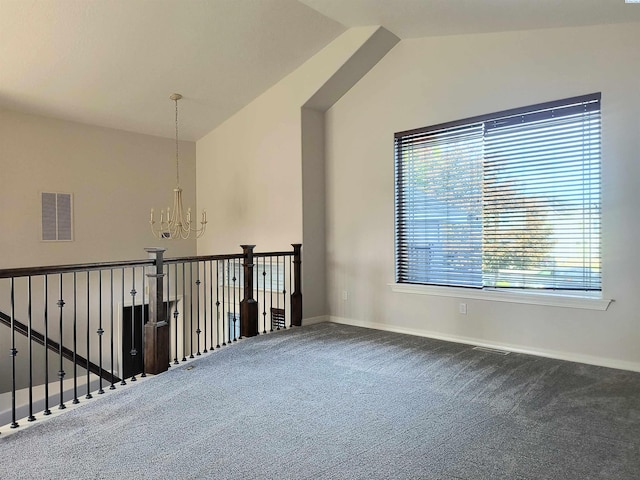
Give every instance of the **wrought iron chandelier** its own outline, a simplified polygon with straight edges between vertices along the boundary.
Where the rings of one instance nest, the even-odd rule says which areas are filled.
[[[178,117],[178,101],[182,98],[182,94],[174,93],[169,98],[175,102],[175,131],[176,153],[176,186],[173,191],[174,193],[173,210],[167,207],[166,211],[160,209],[160,218],[159,223],[154,220],[154,208],[151,209],[150,222],[151,230],[155,237],[163,239],[187,239],[191,237],[199,238],[204,234],[207,222],[206,217],[206,211],[202,210],[200,225],[192,221],[191,210],[189,207],[185,215],[183,211],[182,190],[180,186],[179,171]]]

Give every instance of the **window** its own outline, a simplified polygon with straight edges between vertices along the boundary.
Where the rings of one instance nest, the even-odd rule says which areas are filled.
[[[399,133],[395,134],[396,282],[480,288],[601,291],[600,232],[600,105],[601,93],[597,93]]]

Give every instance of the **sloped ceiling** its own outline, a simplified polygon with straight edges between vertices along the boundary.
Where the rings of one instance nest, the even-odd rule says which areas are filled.
[[[623,0],[206,0],[0,0],[0,108],[13,110],[153,135],[174,137],[173,104],[168,97],[173,92],[184,94],[180,104],[180,138],[188,140],[199,139],[289,73],[351,26],[382,25],[400,38],[640,21],[640,4],[625,4]]]
[[[187,140],[199,139],[325,46],[344,31],[345,27],[295,0],[0,0],[0,108],[14,110],[136,132],[168,137],[174,136],[174,103],[168,98],[173,91],[185,96],[180,102],[180,138]]]

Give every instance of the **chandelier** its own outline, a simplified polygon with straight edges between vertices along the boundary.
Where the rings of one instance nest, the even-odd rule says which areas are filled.
[[[207,222],[206,217],[206,210],[202,211],[201,218],[199,225],[192,220],[191,209],[189,208],[185,214],[183,210],[182,191],[180,186],[179,175],[178,122],[178,101],[182,98],[181,94],[174,93],[169,98],[175,102],[175,132],[176,154],[176,186],[173,191],[174,193],[173,210],[167,207],[166,211],[161,209],[159,223],[154,220],[154,208],[151,209],[150,221],[151,231],[155,237],[163,239],[186,239],[192,237],[198,238],[204,234]]]

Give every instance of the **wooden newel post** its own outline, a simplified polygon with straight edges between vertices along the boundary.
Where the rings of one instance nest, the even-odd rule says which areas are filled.
[[[302,303],[301,280],[301,244],[292,244],[294,251],[293,261],[294,269],[294,290],[291,296],[291,323],[295,326],[302,326],[302,318],[303,312]]]
[[[150,273],[147,274],[149,291],[148,320],[144,328],[144,362],[145,372],[151,374],[157,374],[168,370],[169,346],[169,326],[166,321],[163,293],[163,254],[166,249],[162,248],[146,248],[150,258],[155,261]]]
[[[254,271],[253,254],[254,245],[240,245],[243,249],[244,259],[244,288],[243,299],[240,304],[240,333],[241,337],[251,337],[258,335],[258,306],[257,302],[253,297],[253,275]]]

